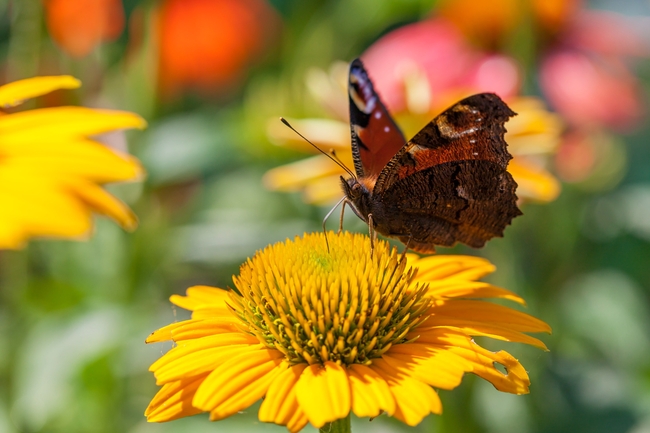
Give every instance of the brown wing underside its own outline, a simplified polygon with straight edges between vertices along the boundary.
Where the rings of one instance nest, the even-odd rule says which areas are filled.
[[[400,223],[391,225],[392,233],[385,234],[397,236],[402,242],[407,243],[411,237],[409,247],[417,252],[430,253],[435,251],[434,245],[451,246],[458,242],[477,248],[482,247],[486,241],[494,237],[501,237],[505,228],[513,218],[522,214],[516,205],[517,198],[515,192],[517,185],[510,174],[497,163],[483,160],[470,160],[444,163],[424,170],[409,176],[408,180],[398,180],[379,197],[386,208],[387,213],[398,212],[401,217]]]
[[[507,145],[504,139],[505,129],[504,125],[508,118],[516,114],[495,94],[485,93],[471,96],[457,103],[432,120],[401,149],[388,163],[381,173],[372,191],[377,194],[387,190],[397,181],[433,166],[453,161],[474,160],[490,161],[505,170],[511,157],[507,150]]]

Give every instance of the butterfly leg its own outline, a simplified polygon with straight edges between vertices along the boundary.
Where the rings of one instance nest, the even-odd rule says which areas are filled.
[[[368,222],[369,232],[371,251],[371,255],[373,254],[375,241],[377,237],[377,233],[375,229],[374,230],[374,225],[372,213],[368,213]]]
[[[405,258],[412,240],[412,235],[413,234],[409,235],[408,241],[406,242],[404,251],[403,252],[401,255],[399,262],[401,265],[401,263]]]
[[[342,232],[343,228],[343,223],[345,207],[349,202],[346,197],[343,201],[343,202],[340,215],[339,226],[337,234],[339,234]]]

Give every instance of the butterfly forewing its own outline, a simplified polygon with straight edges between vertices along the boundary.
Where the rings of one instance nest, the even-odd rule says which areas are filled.
[[[503,137],[505,132],[504,122],[515,113],[495,94],[485,93],[471,96],[455,104],[432,120],[404,146],[386,166],[375,185],[375,192],[381,192],[399,179],[403,179],[426,168],[452,161],[469,160],[485,160],[494,162],[505,170],[511,157],[507,150],[507,145]]]
[[[348,86],[353,157],[355,162],[355,168],[358,178],[367,177],[376,179],[382,170],[391,159],[404,145],[406,141],[402,133],[389,114],[379,96],[375,91],[372,83],[360,60],[356,59],[350,66]]]

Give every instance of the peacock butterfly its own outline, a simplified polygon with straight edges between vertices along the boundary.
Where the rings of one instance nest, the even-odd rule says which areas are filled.
[[[511,158],[504,137],[506,121],[515,114],[497,95],[490,93],[477,94],[461,100],[431,121],[408,142],[388,112],[376,91],[361,61],[357,59],[350,64],[348,86],[353,159],[356,175],[348,179],[341,177],[346,204],[350,205],[356,215],[370,225],[371,229],[386,236],[397,238],[415,251],[423,253],[435,252],[435,245],[450,246],[460,242],[479,249],[491,238],[503,236],[503,231],[513,218],[523,213],[517,208],[516,183],[506,169]]]

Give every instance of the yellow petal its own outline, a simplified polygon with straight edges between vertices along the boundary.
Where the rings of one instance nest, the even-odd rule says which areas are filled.
[[[193,405],[211,413],[211,419],[221,419],[247,407],[264,396],[274,377],[278,372],[276,368],[281,364],[283,357],[281,352],[264,348],[260,346],[258,350],[248,351],[237,356],[232,357],[218,366],[205,380],[194,397]]]
[[[317,146],[326,152],[333,148],[345,152],[350,153],[350,129],[349,124],[339,121],[327,119],[301,119],[289,121],[293,127]],[[270,139],[276,144],[290,147],[299,150],[312,153],[317,152],[313,147],[300,137],[293,131],[281,122],[277,117],[269,120],[267,126],[267,133]]]
[[[491,352],[475,343],[466,335],[458,331],[438,329],[423,332],[417,342],[441,345],[448,351],[464,358],[472,364],[472,372],[492,383],[498,390],[518,394],[527,393],[530,382],[526,372],[519,362],[508,353],[503,351],[496,353]],[[495,363],[499,363],[506,368],[508,374],[504,374],[495,367]]]
[[[514,331],[508,327],[482,323],[478,322],[474,322],[464,319],[462,320],[458,319],[444,318],[445,326],[458,328],[468,335],[473,336],[483,336],[499,340],[513,342],[528,344],[543,350],[547,351],[548,349],[542,341],[521,332]]]
[[[329,422],[344,418],[349,414],[351,406],[350,387],[347,373],[344,368],[332,362],[326,362],[324,366],[316,365],[311,365],[304,370],[296,386],[297,397],[301,407],[314,427],[319,428]]]
[[[108,216],[120,224],[126,230],[132,231],[137,227],[138,221],[136,216],[129,207],[96,184],[90,182],[78,180],[71,180],[67,182],[67,186],[71,188],[72,192],[76,195],[91,208],[94,212]]]
[[[178,295],[172,295],[169,300],[176,305],[187,310],[193,311],[200,306],[204,305],[208,305],[227,309],[226,300],[227,302],[229,296],[227,290],[217,288],[208,286],[192,286],[186,290],[186,296]]]
[[[397,370],[403,373],[434,387],[444,389],[453,389],[459,385],[465,372],[472,371],[472,364],[461,357],[449,352],[445,348],[415,344],[403,344],[393,346],[382,358]]]
[[[181,360],[187,355],[197,351],[220,347],[237,346],[244,350],[249,346],[253,346],[260,343],[255,337],[239,332],[236,333],[224,333],[201,338],[200,339],[183,341],[173,348],[150,366],[149,370],[154,372],[168,364],[180,359]]]
[[[385,380],[376,372],[370,368],[359,364],[353,364],[348,369],[349,378],[352,398],[352,409],[358,417],[376,417],[383,411],[392,416],[396,409],[396,405],[392,394]]]
[[[514,293],[502,288],[494,286],[484,282],[474,281],[461,281],[453,279],[451,281],[447,279],[427,282],[428,290],[428,295],[443,298],[494,298],[507,299],[525,306],[525,300]]]
[[[194,407],[191,403],[196,391],[206,376],[207,374],[195,378],[185,379],[170,383],[165,384],[154,397],[145,412],[148,422],[164,422],[169,421],[183,417],[197,414],[203,412],[199,409]]]
[[[520,198],[543,202],[549,202],[555,200],[559,195],[561,191],[561,185],[558,180],[542,167],[538,167],[522,158],[515,157],[509,162],[508,170],[512,175],[518,185],[517,194]]]
[[[187,353],[183,356],[170,361],[159,367],[154,372],[156,379],[156,384],[160,385],[182,379],[198,376],[207,372],[211,372],[226,361],[244,353],[250,353],[259,350],[259,346],[247,345],[229,345],[231,346],[204,348]]]
[[[145,173],[136,158],[126,155],[122,155],[94,141],[83,138],[72,139],[25,144],[6,141],[0,143],[0,152],[3,156],[3,166],[10,164],[15,167],[35,170],[42,174],[55,177],[80,178],[99,183],[105,183],[132,180],[137,180]]]
[[[406,375],[400,373],[383,359],[375,359],[370,367],[372,369],[384,378],[387,383],[396,403],[396,409],[393,416],[410,426],[414,426],[420,423],[423,418],[430,413],[442,414],[442,405],[436,392],[429,386]]]
[[[488,324],[492,324],[506,327],[512,330],[522,332],[543,332],[550,333],[551,329],[549,325],[542,321],[525,313],[514,310],[510,308],[488,302],[469,300],[450,300],[446,301],[436,301],[436,305],[431,310],[433,314],[426,321],[424,326],[441,326],[450,325],[448,319],[456,319],[460,321],[468,320],[468,323],[482,322]]]
[[[53,140],[59,140],[65,137],[84,137],[104,133],[118,129],[137,128],[144,128],[147,124],[141,117],[133,113],[118,111],[93,109],[82,107],[53,107],[26,111],[0,117],[0,140],[5,141],[10,141],[14,143],[22,143],[26,145],[33,142]]]
[[[154,332],[146,339],[146,343],[151,343],[169,340],[177,342],[185,340],[191,340],[218,334],[239,332],[241,323],[233,315],[232,320],[224,320],[220,318],[214,319],[194,319],[176,323],[169,325]]]
[[[325,178],[329,182],[333,175],[336,180],[345,173],[338,165],[325,157],[319,155],[269,170],[263,177],[264,185],[269,189],[283,191],[297,191],[318,180]],[[338,180],[334,185],[339,186]]]
[[[447,349],[474,362],[473,373],[493,384],[499,391],[517,394],[526,394],[529,392],[530,380],[523,366],[511,355],[504,351],[493,353],[475,344],[470,348],[454,347]],[[508,373],[504,374],[495,367],[495,363],[501,364]]]
[[[296,395],[296,385],[307,364],[298,364],[290,367],[283,371],[274,379],[269,388],[263,401],[259,411],[259,420],[263,422],[272,422],[279,425],[284,425],[291,429],[290,425],[299,425],[302,420],[299,430],[309,421],[300,407]]]
[[[80,81],[71,76],[64,75],[62,76],[43,76],[20,80],[0,86],[0,107],[9,107],[17,105],[28,99],[43,95],[59,89],[73,89],[82,86]]]
[[[3,212],[8,214],[4,222],[16,224],[15,228],[25,236],[36,236],[77,237],[87,234],[92,225],[91,211],[69,192],[49,179],[41,176],[37,173],[16,169],[10,165],[0,170],[0,201],[3,205]],[[47,214],[47,218],[42,217]]]
[[[424,282],[448,279],[470,281],[476,280],[494,271],[497,268],[487,260],[480,257],[456,255],[435,255],[422,258],[415,256],[409,256],[409,265],[418,268],[418,272],[415,281]]]

